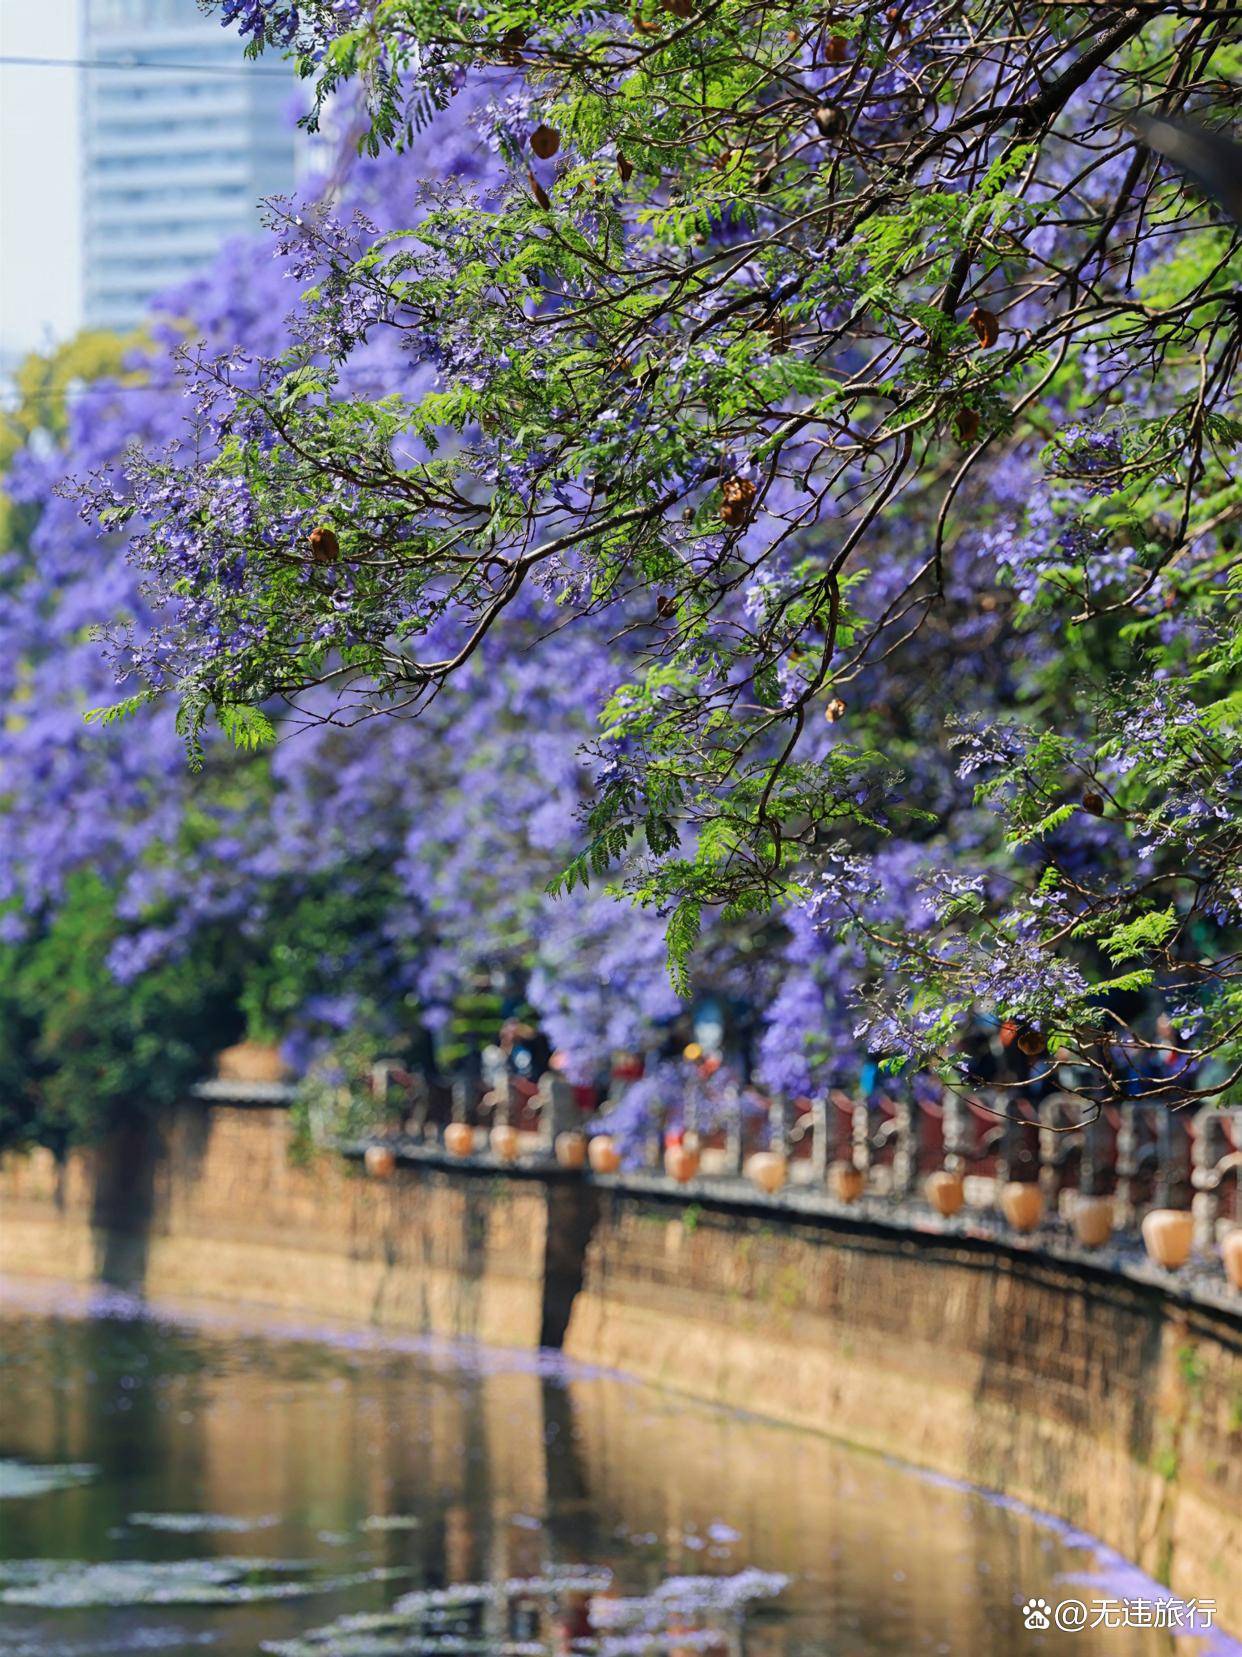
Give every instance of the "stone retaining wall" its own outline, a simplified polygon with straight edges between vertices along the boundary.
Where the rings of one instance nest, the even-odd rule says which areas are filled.
[[[0,1258],[5,1270],[141,1287],[153,1296],[214,1297],[532,1348],[544,1341],[545,1281],[558,1281],[556,1260],[548,1271],[549,1224],[563,1190],[492,1177],[461,1180],[432,1168],[379,1185],[364,1178],[359,1167],[323,1155],[305,1163],[291,1158],[287,1110],[193,1103],[167,1113],[146,1137],[75,1155],[62,1168],[45,1152],[5,1158],[0,1179]]]
[[[1031,1253],[914,1234],[900,1240],[839,1224],[783,1222],[711,1204],[686,1207],[617,1193],[603,1197],[566,1343],[569,1354],[619,1368],[664,1386],[848,1440],[999,1491],[1078,1524],[1186,1595],[1215,1595],[1227,1627],[1242,1627],[1242,1326],[1216,1312],[1170,1305],[1158,1291],[1053,1263]]]
[[[657,1196],[642,1189],[472,1167],[403,1166],[383,1185],[339,1159],[292,1160],[285,1111],[192,1102],[169,1114],[148,1134],[57,1165],[45,1154],[6,1158],[0,1170],[0,1263],[6,1271],[140,1286],[154,1296],[221,1298],[521,1347],[563,1344],[571,1356],[931,1467],[1053,1512],[1100,1537],[1186,1597],[1215,1597],[1224,1626],[1242,1632],[1242,1320],[1108,1273],[981,1239],[897,1232],[829,1216],[783,1217],[757,1202]]]

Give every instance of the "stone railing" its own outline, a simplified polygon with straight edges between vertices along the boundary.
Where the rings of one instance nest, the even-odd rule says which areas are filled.
[[[609,1108],[585,1120],[564,1080],[548,1072],[534,1091],[523,1084],[479,1098],[467,1087],[453,1089],[452,1122],[436,1125],[423,1115],[375,1144],[367,1165],[380,1178],[401,1160],[434,1161],[480,1171],[504,1166],[519,1175],[553,1167],[684,1199],[755,1200],[778,1210],[833,1213],[871,1223],[942,1229],[1094,1260],[1127,1273],[1179,1281],[1232,1303],[1242,1284],[1242,1106],[1175,1113],[1160,1105],[1127,1102],[1097,1110],[1070,1093],[1053,1093],[1035,1104],[1009,1092],[947,1095],[939,1102],[900,1093],[859,1101],[837,1091],[794,1102],[737,1093],[731,1108],[670,1099],[667,1109],[648,1112],[638,1139],[615,1145],[608,1131]],[[342,1147],[364,1156],[367,1146]]]

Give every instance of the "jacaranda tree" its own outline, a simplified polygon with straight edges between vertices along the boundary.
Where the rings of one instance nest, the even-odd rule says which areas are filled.
[[[1200,186],[1157,162],[1134,126],[1145,116],[1210,130],[1227,121],[1241,62],[1229,8],[1173,5],[759,5],[672,0],[622,13],[585,5],[222,4],[252,49],[288,50],[316,91],[360,98],[364,148],[391,153],[403,212],[341,199],[273,209],[280,254],[305,291],[280,342],[216,337],[182,351],[195,420],[170,449],[144,444],[84,487],[90,520],[128,536],[146,607],[110,634],[130,713],[172,700],[193,760],[214,723],[248,747],[271,739],[275,714],[362,742],[380,715],[443,749],[469,737],[464,707],[506,665],[558,685],[584,648],[591,664],[573,680],[587,748],[574,773],[581,830],[558,875],[568,904],[586,883],[611,882],[666,924],[675,985],[684,990],[704,915],[736,943],[780,920],[791,972],[767,985],[796,1042],[774,1040],[770,1055],[848,1068],[860,1050],[960,1075],[959,1033],[973,1008],[1013,1021],[1032,1062],[1072,1062],[1088,1095],[1124,1088],[1179,1103],[1226,1094],[1240,1067],[1237,548],[1239,426],[1228,403],[1242,332],[1237,229]],[[487,167],[443,167],[434,146],[457,109],[488,151]]]

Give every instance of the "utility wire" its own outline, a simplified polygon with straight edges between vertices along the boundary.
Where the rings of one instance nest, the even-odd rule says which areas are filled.
[[[196,64],[171,62],[163,63],[135,58],[93,59],[41,57],[0,54],[0,67],[64,67],[95,70],[138,70],[160,73],[194,74],[246,78],[256,76],[289,80],[296,79],[290,72],[258,67],[247,69],[229,65]]]

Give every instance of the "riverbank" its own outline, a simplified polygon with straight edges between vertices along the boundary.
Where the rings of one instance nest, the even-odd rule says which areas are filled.
[[[757,1203],[701,1195],[695,1200],[553,1175],[406,1165],[381,1185],[337,1157],[293,1160],[284,1110],[192,1102],[169,1113],[146,1135],[56,1164],[46,1155],[6,1159],[0,1177],[5,1270],[81,1282],[104,1281],[160,1296],[210,1298],[525,1349],[556,1345],[577,1361],[621,1370],[662,1387],[883,1451],[952,1478],[991,1487],[1090,1531],[1184,1598],[1214,1597],[1224,1626],[1242,1630],[1242,1588],[1230,1563],[1242,1556],[1242,1325],[1225,1310],[1187,1303],[1159,1287],[985,1240],[873,1227],[829,1215],[779,1216]]]

